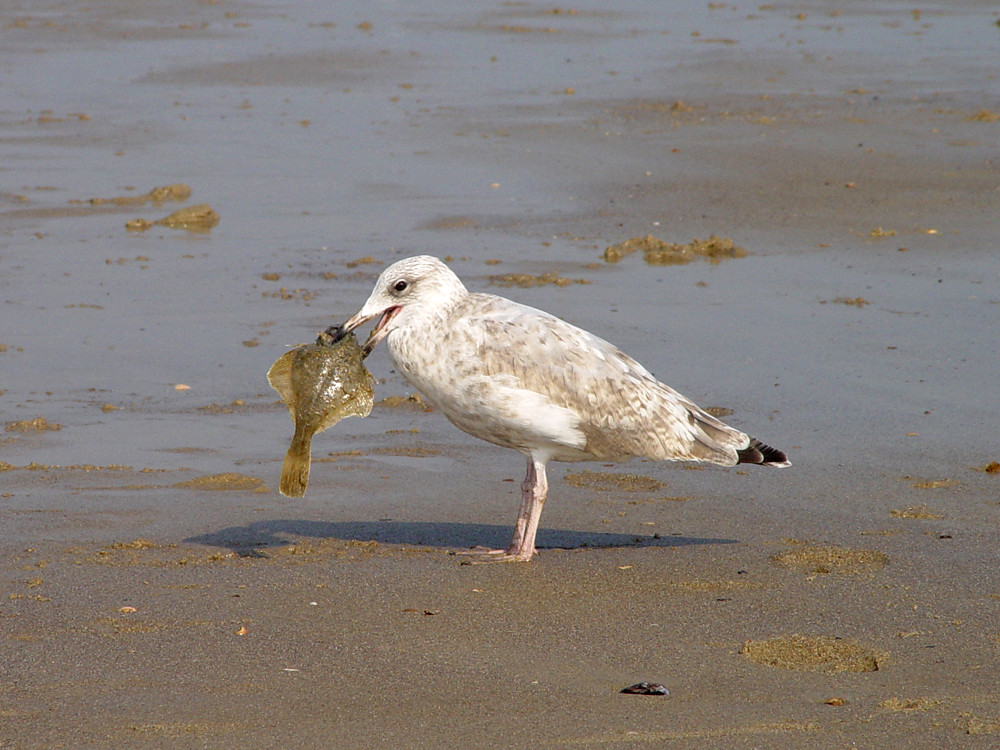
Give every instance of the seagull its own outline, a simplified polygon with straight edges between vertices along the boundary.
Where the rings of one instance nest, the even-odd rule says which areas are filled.
[[[443,261],[425,254],[397,261],[383,270],[363,308],[341,325],[328,330],[339,338],[372,319],[379,318],[363,347],[366,355],[383,339],[394,366],[423,397],[461,430],[493,444],[522,452],[528,464],[512,540],[506,550],[488,550],[482,555],[502,561],[530,561],[536,553],[535,538],[548,487],[546,467],[550,461],[618,461],[633,457],[735,466],[742,463],[776,467],[790,466],[785,454],[720,421],[653,376],[646,368],[607,341],[545,312],[496,295],[469,292],[457,275]]]

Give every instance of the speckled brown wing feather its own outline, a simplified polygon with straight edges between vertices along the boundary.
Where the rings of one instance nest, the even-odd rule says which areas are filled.
[[[514,378],[519,388],[544,396],[551,404],[571,410],[578,418],[578,428],[586,437],[585,453],[591,458],[608,459],[627,456],[708,461],[731,466],[737,462],[737,451],[749,445],[749,437],[709,415],[673,389],[657,381],[643,366],[604,340],[544,312],[493,295],[473,294],[453,309],[449,317],[455,334],[475,343],[475,362],[484,374]]]

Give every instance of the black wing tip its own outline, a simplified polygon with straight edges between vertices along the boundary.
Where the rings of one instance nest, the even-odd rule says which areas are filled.
[[[769,446],[752,437],[748,448],[738,450],[738,463],[744,463],[778,467],[786,467],[791,465],[784,452]]]

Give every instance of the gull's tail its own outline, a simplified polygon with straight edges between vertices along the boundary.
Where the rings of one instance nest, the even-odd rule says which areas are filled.
[[[737,451],[738,457],[738,463],[758,464],[760,465],[778,467],[786,467],[791,465],[784,452],[769,446],[752,437],[747,448]]]

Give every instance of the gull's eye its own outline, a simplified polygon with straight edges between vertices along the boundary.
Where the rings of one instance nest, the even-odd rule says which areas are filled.
[[[409,285],[406,280],[399,280],[392,287],[395,293],[402,293],[407,289]]]

